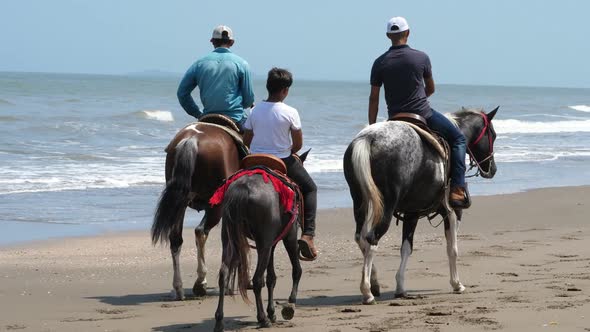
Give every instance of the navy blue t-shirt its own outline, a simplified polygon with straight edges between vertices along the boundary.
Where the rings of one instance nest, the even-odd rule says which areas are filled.
[[[393,46],[386,52],[375,60],[371,72],[370,82],[372,86],[384,86],[385,98],[387,105],[390,119],[395,113],[406,112],[415,113],[427,118],[431,117],[432,111],[425,92],[424,79],[432,77],[432,71],[429,57],[423,52],[413,49],[407,45],[402,45],[398,46]]]

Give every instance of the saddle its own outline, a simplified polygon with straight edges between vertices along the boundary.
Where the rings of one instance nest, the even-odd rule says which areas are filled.
[[[426,119],[418,114],[410,113],[396,113],[393,117],[389,118],[389,121],[401,121],[405,122],[417,132],[419,136],[431,145],[440,155],[446,162],[446,165],[449,161],[450,157],[450,150],[448,144],[445,139],[440,136],[439,134],[431,130],[427,125]]]
[[[258,153],[256,154],[251,154],[243,158],[240,163],[240,168],[243,169],[251,168],[257,166],[264,166],[270,169],[281,173],[286,176],[287,171],[285,163],[279,158],[273,155],[267,154]]]
[[[237,133],[241,132],[240,131],[238,127],[232,119],[224,115],[220,114],[210,113],[212,114],[206,114],[201,116],[198,120],[200,122],[216,124],[227,128],[233,130]]]
[[[198,119],[198,123],[205,125],[217,127],[224,130],[231,136],[235,143],[238,150],[240,160],[250,154],[248,147],[243,143],[242,137],[240,131],[238,127],[232,119],[224,115],[220,114],[205,114]]]

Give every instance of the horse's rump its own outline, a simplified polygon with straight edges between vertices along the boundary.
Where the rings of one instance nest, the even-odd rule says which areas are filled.
[[[166,149],[167,153],[166,160],[166,182],[172,180],[176,159],[180,142],[193,137],[196,141],[196,145],[199,151],[194,155],[196,159],[194,163],[196,169],[190,181],[191,185],[191,193],[192,199],[191,206],[199,210],[204,209],[207,205],[209,199],[213,193],[223,182],[227,178],[239,169],[239,161],[240,155],[234,138],[223,128],[217,125],[196,122],[191,124],[180,130],[170,143]]]
[[[363,193],[362,198],[358,197],[365,212],[369,213],[367,204],[374,202],[378,197],[362,186],[360,181],[371,180],[367,183],[373,182],[378,189],[378,194],[382,195],[381,202],[393,202],[393,206],[387,206],[383,203],[385,210],[390,209],[404,213],[421,211],[440,202],[444,189],[446,174],[443,159],[433,146],[423,141],[419,134],[406,123],[394,121],[376,123],[363,129],[351,143],[344,158],[344,166],[345,176],[349,184],[353,197],[358,196],[358,192]],[[361,166],[355,156],[363,155],[355,149],[368,149],[369,161],[369,167]],[[368,216],[373,225],[380,222],[379,215]],[[375,209],[377,203],[372,203],[371,208]]]

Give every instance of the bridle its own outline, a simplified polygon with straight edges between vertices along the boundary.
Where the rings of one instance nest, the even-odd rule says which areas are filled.
[[[477,172],[471,175],[465,177],[473,177],[481,175],[483,176],[487,176],[491,173],[491,169],[492,165],[489,163],[487,171],[484,171],[481,164],[490,159],[494,157],[493,145],[492,130],[489,119],[486,114],[482,112],[481,115],[483,119],[484,123],[484,127],[476,139],[467,146],[467,151],[469,155],[470,162],[468,171],[469,171],[477,166]],[[489,155],[479,162],[475,157],[472,150],[483,138],[487,133],[489,145]]]

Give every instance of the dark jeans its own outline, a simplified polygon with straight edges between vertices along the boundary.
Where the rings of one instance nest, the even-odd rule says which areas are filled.
[[[315,221],[317,206],[317,186],[300,161],[292,156],[282,159],[287,168],[287,176],[295,182],[299,186],[303,196],[304,202],[304,223],[303,234],[313,236],[315,235]]]
[[[466,168],[465,164],[466,148],[466,140],[462,132],[445,116],[437,111],[433,110],[432,116],[426,120],[430,129],[440,134],[448,143],[451,149],[451,158],[450,162],[451,172],[451,187],[458,186],[465,187],[465,174]]]

